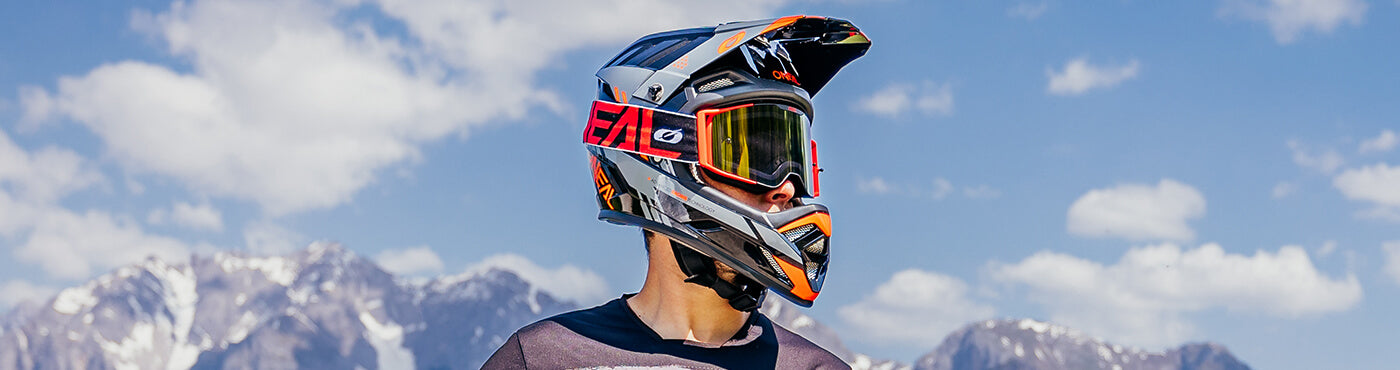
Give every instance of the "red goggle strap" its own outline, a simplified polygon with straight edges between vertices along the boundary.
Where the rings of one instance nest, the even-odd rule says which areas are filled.
[[[696,117],[637,106],[612,103],[594,100],[582,140],[587,144],[687,162],[697,162],[696,143],[697,134]]]

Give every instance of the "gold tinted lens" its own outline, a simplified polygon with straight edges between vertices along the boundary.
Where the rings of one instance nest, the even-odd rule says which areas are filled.
[[[722,172],[770,187],[778,187],[791,173],[802,177],[808,158],[804,153],[804,145],[807,141],[805,133],[807,122],[805,115],[777,105],[754,105],[722,112],[711,116],[710,136],[712,165]]]

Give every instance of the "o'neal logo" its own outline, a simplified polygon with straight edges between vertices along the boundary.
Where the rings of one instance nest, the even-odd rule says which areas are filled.
[[[596,158],[590,158],[593,170],[593,175],[600,202],[608,208],[613,209],[611,201],[615,194],[615,189],[609,180],[607,175]]]
[[[786,81],[799,86],[801,85],[794,74],[784,71],[780,71],[776,70],[772,72],[773,78],[779,80]]]
[[[653,135],[653,139],[657,141],[669,144],[677,144],[683,139],[683,131],[676,129],[657,129]]]
[[[662,158],[692,162],[697,158],[694,137],[695,117],[641,107],[617,104],[601,101],[595,101],[583,138],[584,143]]]

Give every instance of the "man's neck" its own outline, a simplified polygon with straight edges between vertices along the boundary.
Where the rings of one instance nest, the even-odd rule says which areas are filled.
[[[685,282],[668,243],[652,243],[647,277],[640,292],[626,301],[643,322],[664,339],[687,339],[709,344],[722,344],[734,336],[748,319],[749,313],[736,310],[710,288]]]

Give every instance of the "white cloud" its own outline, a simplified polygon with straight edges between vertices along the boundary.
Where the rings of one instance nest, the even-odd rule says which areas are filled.
[[[1289,182],[1280,182],[1273,187],[1271,192],[1272,198],[1282,198],[1292,194],[1297,191],[1297,185]]]
[[[508,1],[466,4],[449,0],[431,1],[325,2],[204,0],[174,3],[166,13],[134,15],[132,24],[167,44],[170,55],[189,64],[179,69],[140,61],[121,61],[103,65],[80,76],[62,77],[53,91],[26,87],[21,94],[27,125],[66,118],[84,125],[102,139],[109,156],[129,171],[167,175],[199,193],[255,201],[271,216],[345,204],[387,168],[419,159],[421,144],[492,122],[519,118],[539,108],[560,112],[566,109],[555,91],[537,84],[535,73],[556,64],[560,54],[585,47],[614,46],[649,32],[766,15],[779,1],[676,2],[672,3],[614,0],[599,4],[560,0]],[[374,30],[364,11],[404,24],[404,34]]]
[[[147,234],[135,223],[123,217],[96,210],[75,212],[58,205],[57,201],[70,194],[103,181],[102,176],[80,156],[70,150],[48,147],[31,153],[15,145],[4,132],[0,130],[0,236],[23,241],[12,250],[15,260],[37,264],[48,276],[73,280],[89,277],[93,272],[140,261],[151,254],[172,261],[188,256],[188,245],[170,238]]]
[[[149,256],[155,256],[167,261],[179,261],[188,258],[190,247],[184,243],[168,237],[146,234],[136,222],[100,211],[90,210],[81,214],[55,207],[50,207],[39,210],[26,242],[13,252],[18,260],[37,264],[47,273],[55,277],[73,280],[86,278],[95,272],[140,261]]]
[[[1195,236],[1194,230],[1187,224],[1188,220],[1202,217],[1206,210],[1206,201],[1199,191],[1188,185],[1169,179],[1163,179],[1155,186],[1132,184],[1120,185],[1110,188],[1092,190],[1077,199],[1068,210],[1067,221],[1067,232],[1076,235],[1090,237],[1115,237],[1133,240],[1192,240]]]
[[[1050,69],[1045,70],[1049,80],[1047,91],[1052,94],[1064,96],[1079,95],[1093,89],[1111,88],[1125,81],[1137,77],[1139,69],[1139,62],[1135,59],[1124,65],[1110,65],[1098,66],[1089,64],[1086,58],[1082,57],[1071,60],[1067,63],[1062,71],[1057,72]]]
[[[1400,144],[1400,140],[1392,130],[1383,130],[1377,137],[1363,141],[1357,151],[1363,154],[1368,153],[1378,153],[1390,151]]]
[[[184,202],[175,202],[169,210],[163,209],[152,210],[147,217],[147,223],[154,225],[164,224],[168,219],[178,225],[192,229],[218,232],[223,230],[222,216],[220,212],[207,203],[196,205]]]
[[[950,181],[943,178],[936,178],[933,182],[933,187],[931,193],[933,199],[938,200],[942,200],[952,193],[954,188]]]
[[[58,289],[52,287],[36,285],[22,280],[9,280],[0,285],[0,309],[8,309],[17,305],[23,302],[42,302],[48,299],[58,292]]]
[[[859,179],[857,185],[857,190],[863,193],[882,194],[886,194],[890,193],[895,189],[881,177],[874,177],[867,179]]]
[[[8,186],[16,197],[31,203],[50,203],[71,193],[86,188],[103,181],[103,176],[80,156],[70,150],[52,147],[45,147],[31,153],[16,145],[4,131],[0,131],[0,186]]]
[[[2,189],[0,189],[0,210],[4,210],[0,215],[0,236],[11,237],[15,237],[28,230],[34,226],[39,214],[44,210],[53,206],[42,206],[29,203],[12,197]]]
[[[1360,211],[1356,213],[1357,217],[1365,219],[1374,219],[1400,223],[1400,207],[1390,207],[1378,206],[1370,209]]]
[[[400,276],[427,275],[434,275],[440,273],[444,267],[442,260],[432,249],[426,246],[418,246],[409,248],[384,250],[374,256],[374,260],[385,270]]]
[[[939,84],[925,81],[921,87],[905,83],[892,83],[877,91],[866,98],[859,101],[856,106],[860,110],[889,118],[897,118],[905,115],[912,111],[916,111],[925,116],[947,116],[952,114],[954,110],[954,99],[950,84]]]
[[[167,221],[168,215],[168,211],[162,208],[158,208],[160,209],[155,209],[148,212],[146,219],[147,224],[152,225],[164,225]]]
[[[1014,264],[991,263],[990,275],[998,281],[1026,287],[1029,299],[1045,305],[1054,320],[1122,344],[1159,348],[1192,339],[1198,334],[1186,314],[1217,308],[1245,314],[1261,314],[1289,318],[1345,311],[1356,306],[1362,298],[1362,289],[1354,274],[1339,279],[1325,276],[1314,267],[1303,248],[1296,246],[1283,246],[1277,252],[1257,251],[1251,256],[1227,253],[1217,244],[1206,244],[1190,251],[1171,244],[1130,249],[1116,264],[1107,265],[1055,252],[1040,252]]]
[[[963,193],[965,197],[976,199],[993,199],[1001,197],[1001,192],[998,190],[986,185],[980,185],[975,187],[963,187]]]
[[[1363,0],[1226,0],[1220,11],[1222,15],[1235,15],[1249,20],[1266,22],[1278,44],[1289,44],[1296,40],[1302,33],[1311,30],[1323,33],[1330,33],[1343,23],[1349,23],[1354,26],[1359,26],[1362,22],[1368,6]]]
[[[243,233],[246,249],[255,255],[270,256],[283,255],[297,250],[303,246],[307,245],[307,238],[296,232],[269,221],[254,221],[245,226]]]
[[[136,195],[138,196],[144,194],[145,190],[145,186],[130,177],[126,178],[124,183],[126,188],[132,195]]]
[[[872,177],[858,180],[857,189],[862,193],[882,195],[897,195],[921,198],[927,198],[940,201],[954,195],[958,194],[958,187],[948,180],[942,177],[936,178],[926,185],[901,183],[886,180],[881,177]],[[1000,191],[987,185],[978,185],[976,186],[965,186],[960,190],[963,196],[970,199],[992,199],[1000,197]]]
[[[862,336],[878,341],[921,348],[931,348],[939,343],[945,335],[968,322],[991,318],[996,312],[991,306],[978,303],[969,298],[967,284],[955,277],[914,269],[898,271],[886,282],[877,287],[873,293],[856,303],[841,307],[838,312],[841,318]]]
[[[546,292],[554,297],[573,301],[584,306],[603,302],[614,295],[603,278],[592,271],[576,267],[568,264],[552,269],[542,267],[522,256],[511,254],[497,254],[489,257],[477,264],[468,268],[466,274],[476,274],[493,268],[511,271],[533,286]]]
[[[1331,183],[1349,199],[1362,200],[1367,200],[1381,206],[1400,206],[1400,167],[1392,167],[1388,164],[1380,163],[1354,169],[1341,172]]]
[[[1045,13],[1049,8],[1049,3],[1045,1],[1042,1],[1037,3],[1023,2],[1007,10],[1008,15],[1015,18],[1021,18],[1029,20],[1033,20],[1037,19]]]
[[[1316,254],[1319,257],[1324,257],[1328,256],[1333,253],[1337,250],[1338,246],[1337,241],[1329,240],[1324,242],[1322,246],[1317,249]]]
[[[1287,144],[1292,152],[1294,163],[1301,167],[1313,170],[1323,174],[1331,174],[1344,165],[1344,160],[1339,153],[1334,150],[1328,149],[1319,154],[1312,154],[1301,144],[1296,141],[1290,140]]]
[[[198,205],[193,205],[183,202],[176,202],[172,207],[170,215],[171,219],[177,224],[193,229],[215,231],[223,231],[223,225],[221,213],[210,205],[206,203]]]
[[[1395,240],[1382,243],[1382,250],[1385,260],[1383,270],[1385,274],[1392,278],[1397,285],[1400,285],[1400,240]]]
[[[1334,177],[1333,184],[1347,199],[1370,202],[1374,207],[1371,211],[1363,212],[1362,216],[1386,219],[1400,222],[1400,166],[1392,167],[1385,163],[1379,163],[1374,165],[1346,170]]]

